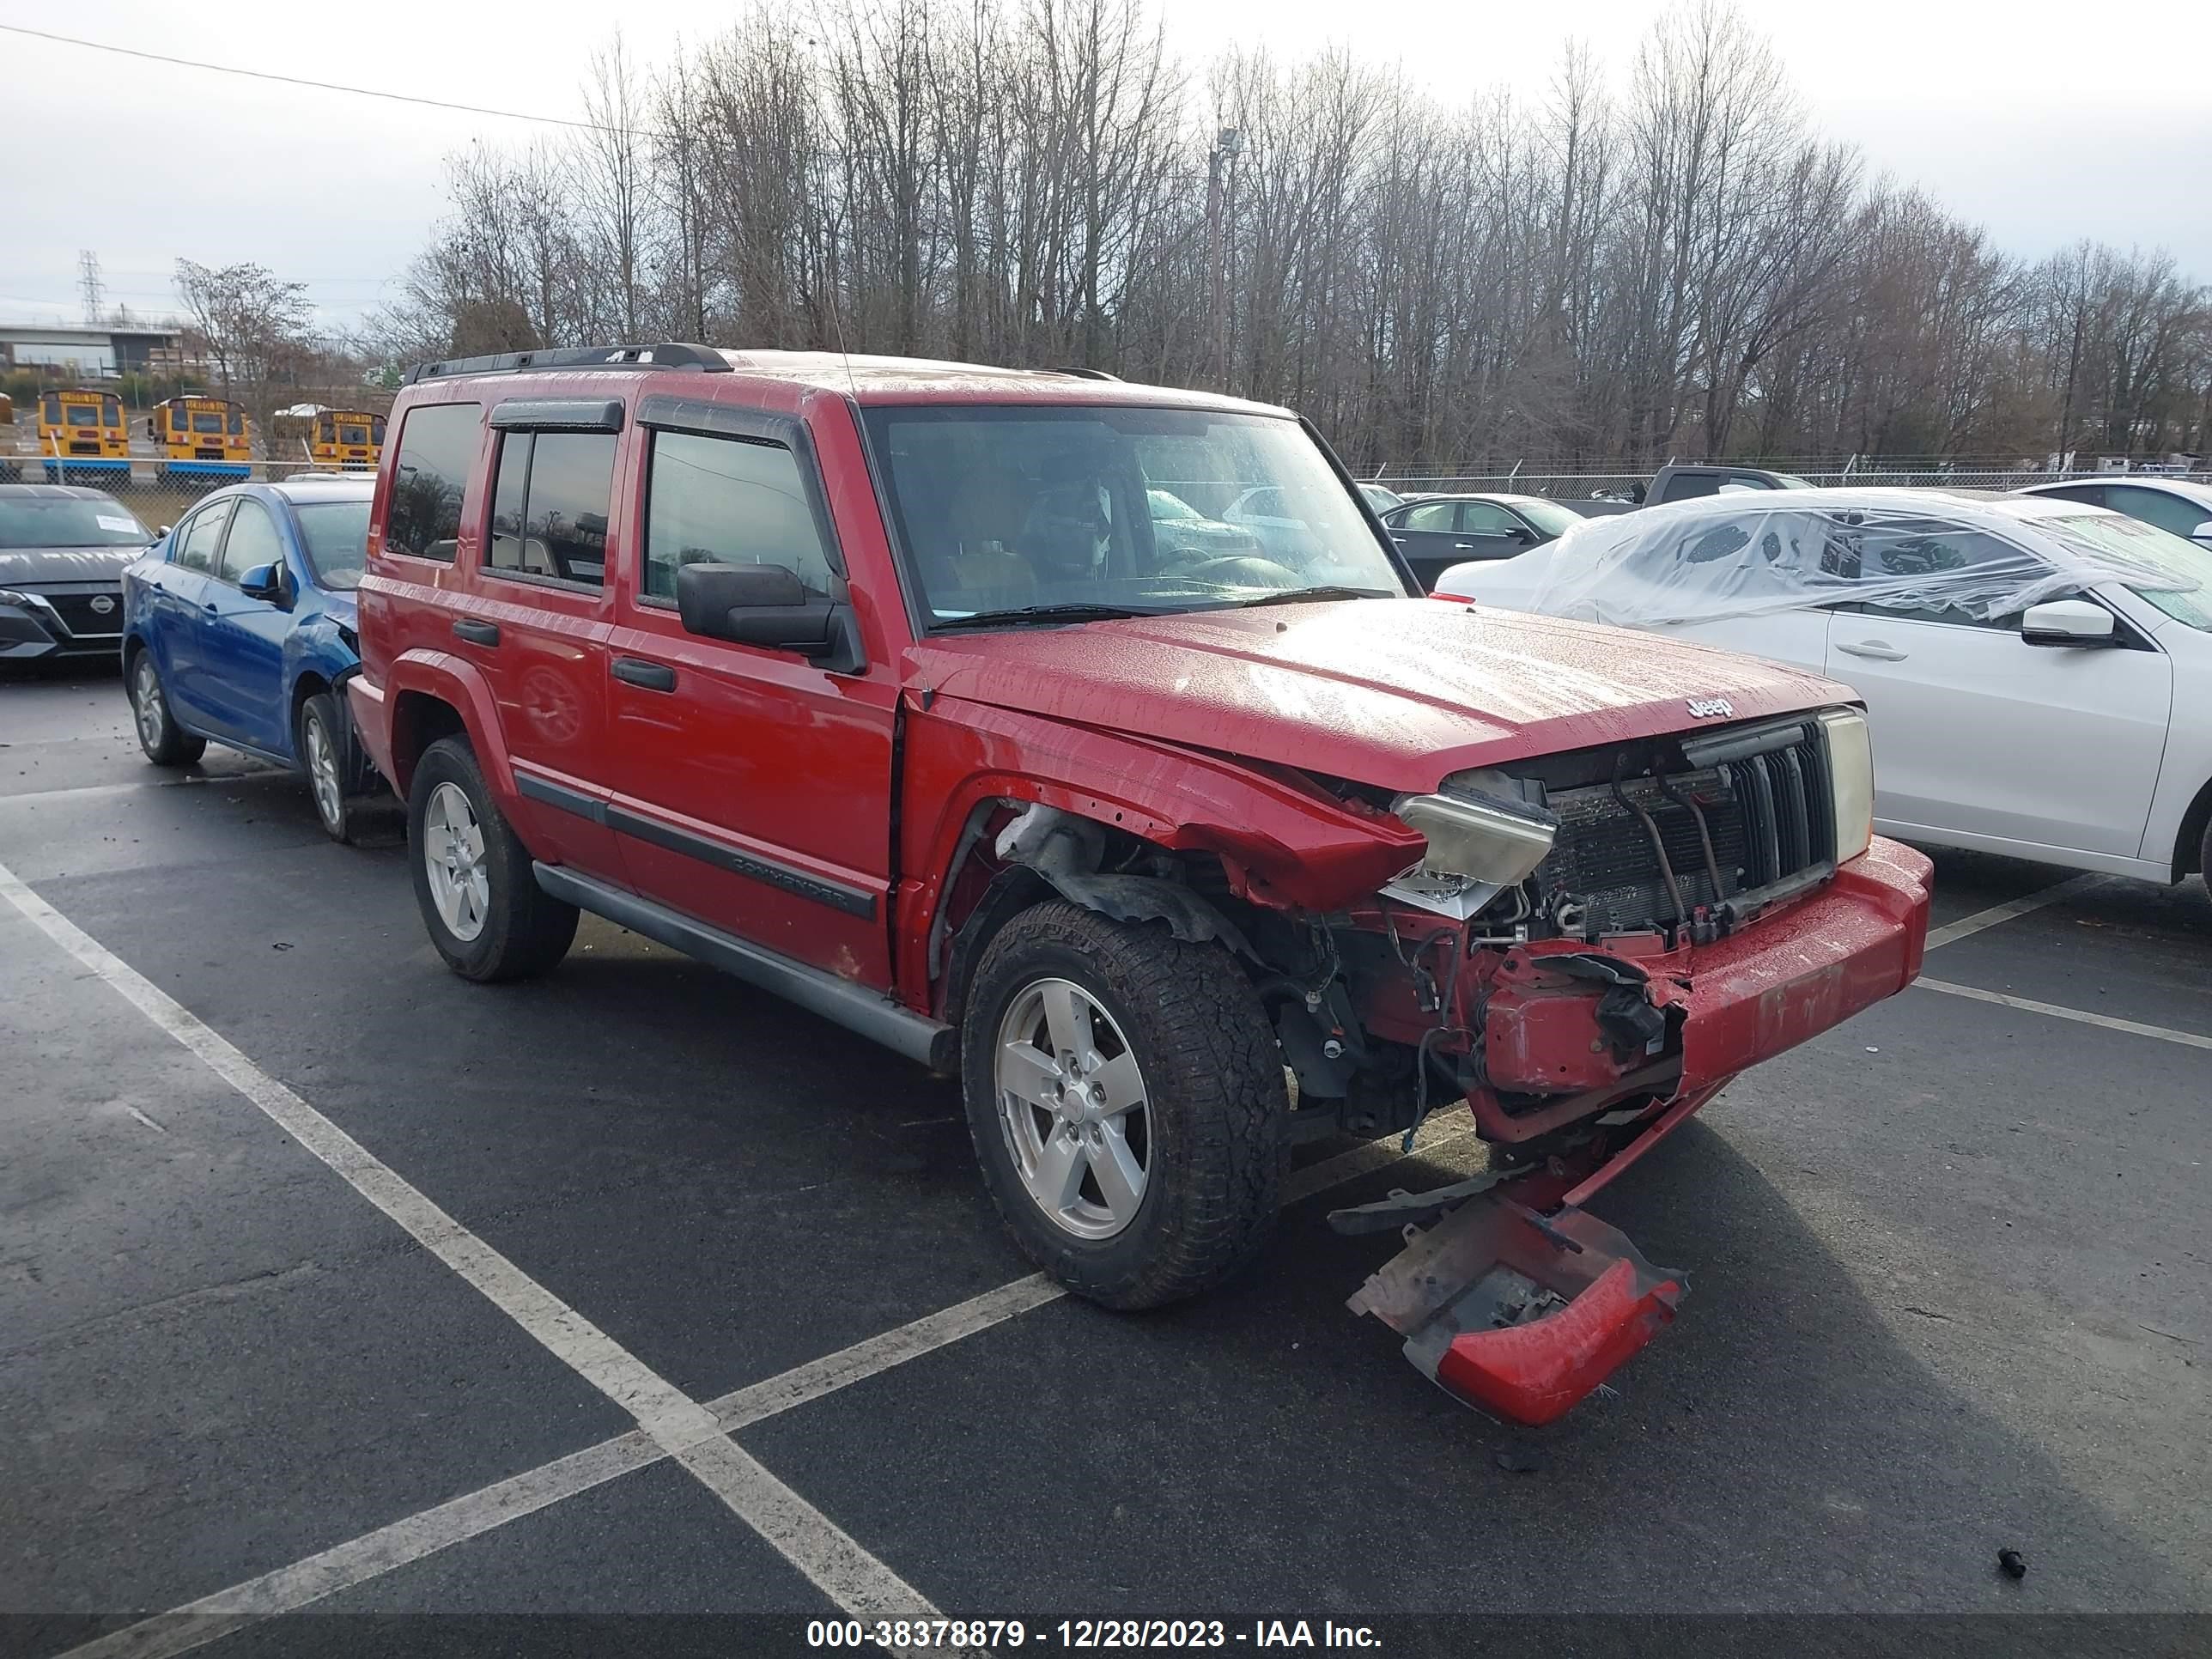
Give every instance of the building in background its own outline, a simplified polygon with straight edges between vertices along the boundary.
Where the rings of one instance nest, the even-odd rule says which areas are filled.
[[[174,329],[0,323],[0,368],[52,372],[56,378],[87,382],[112,380],[126,374],[176,376],[191,368],[180,332]]]

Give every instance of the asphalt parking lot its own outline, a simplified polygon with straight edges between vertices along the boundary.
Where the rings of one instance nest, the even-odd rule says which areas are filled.
[[[2199,883],[2168,891],[1989,859],[1942,855],[1931,981],[1740,1081],[1594,1206],[1692,1285],[1677,1324],[1560,1425],[1536,1434],[1499,1426],[1435,1391],[1344,1301],[1393,1243],[1331,1234],[1328,1207],[1464,1174],[1480,1153],[1445,1126],[1405,1162],[1394,1146],[1315,1148],[1261,1272],[1199,1304],[1131,1318],[1056,1297],[1031,1279],[978,1184],[954,1087],[685,960],[591,920],[558,974],[526,987],[471,988],[443,969],[417,920],[403,848],[331,846],[301,784],[219,751],[179,781],[143,763],[112,675],[0,684],[0,1613],[10,1654],[298,1651],[300,1614],[780,1614],[779,1640],[841,1612],[1030,1621],[1116,1618],[1320,1621],[1557,1613],[2183,1614],[2212,1608],[2212,902]],[[2177,1621],[2154,1639],[2191,1644],[2207,1626]]]

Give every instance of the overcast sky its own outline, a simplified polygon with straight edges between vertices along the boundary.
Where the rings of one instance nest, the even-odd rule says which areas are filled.
[[[76,320],[78,250],[99,252],[110,301],[157,312],[173,306],[168,275],[179,255],[212,264],[252,260],[302,281],[328,325],[342,328],[386,296],[441,211],[441,157],[479,137],[510,143],[559,129],[244,80],[0,33],[14,143],[0,152],[0,322]],[[2199,278],[2212,279],[2212,9],[2203,0],[2137,0],[2124,8],[1954,0],[1742,0],[1745,13],[1773,39],[1820,128],[1988,227],[2003,248],[2038,257],[2080,237],[2170,248]],[[574,118],[585,58],[619,16],[629,46],[650,65],[727,26],[729,0],[631,0],[625,5],[380,0],[365,5],[237,0],[204,9],[120,0],[90,8],[0,0],[0,22],[267,71]],[[1638,39],[1662,7],[1656,0],[1577,0],[1575,4],[1486,6],[1443,0],[1164,0],[1170,47],[1199,64],[1231,42],[1261,43],[1287,57],[1340,42],[1455,99],[1502,82],[1540,97],[1570,33],[1586,40],[1621,80]]]

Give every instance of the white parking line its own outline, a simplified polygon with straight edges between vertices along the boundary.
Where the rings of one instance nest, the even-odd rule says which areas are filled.
[[[704,1404],[715,1426],[703,1439],[685,1439],[697,1420],[683,1411],[667,1425],[682,1449],[643,1427],[471,1492],[181,1607],[125,1627],[71,1651],[62,1659],[168,1659],[244,1626],[305,1607],[674,1455],[782,1551],[805,1553],[829,1576],[866,1581],[890,1571],[724,1436],[926,1355],[1065,1297],[1063,1289],[1040,1274],[1029,1276]],[[578,1355],[611,1362],[610,1382],[644,1385],[647,1407],[668,1403],[644,1378],[690,1407],[692,1403],[507,1262],[194,1017],[67,921],[0,865],[0,894],[268,1112],[270,1105],[210,1054],[233,1060],[249,1082],[265,1085],[414,1199],[444,1227],[474,1243],[574,1323],[562,1329],[598,1339],[612,1355],[585,1339]],[[1401,1138],[1391,1135],[1297,1170],[1285,1186],[1289,1205],[1401,1160]],[[1974,915],[1930,933],[1932,949],[2070,896],[2101,878],[2086,876]],[[1927,987],[2204,1044],[2206,1040],[1923,979]],[[1471,1138],[1473,1130],[1441,1117],[1422,1126],[1413,1144],[1416,1155]],[[688,1457],[694,1448],[718,1444],[736,1454]],[[928,1605],[893,1576],[890,1582],[913,1598],[908,1610]],[[865,1583],[851,1591],[855,1601],[868,1600]]]
[[[118,1631],[59,1656],[67,1659],[169,1659],[249,1623],[292,1612],[671,1455],[644,1431],[635,1431],[453,1499],[294,1564]],[[816,1400],[1065,1297],[1066,1291],[1042,1274],[1033,1274],[705,1403],[722,1430],[731,1433]],[[1286,1184],[1285,1202],[1294,1202],[1402,1159],[1401,1137],[1390,1136],[1308,1166]],[[1433,1119],[1416,1137],[1416,1155],[1468,1139],[1473,1133]],[[764,1513],[763,1531],[777,1518]]]
[[[1286,1206],[1407,1158],[1474,1138],[1473,1122],[1455,1114],[1439,1114],[1422,1124],[1415,1134],[1412,1155],[1403,1151],[1403,1136],[1395,1134],[1359,1146],[1292,1173],[1285,1186],[1283,1201]]]
[[[64,1659],[169,1659],[247,1625],[289,1613],[663,1459],[668,1455],[643,1431],[634,1431],[422,1512],[170,1612],[128,1626],[69,1651]]]
[[[1973,914],[1929,931],[1926,943],[1927,950],[1937,949],[2006,921],[2074,896],[2103,883],[2107,878],[2087,873]]]
[[[857,1617],[934,1618],[933,1604],[728,1439],[713,1413],[671,1384],[458,1221],[172,998],[46,903],[3,865],[0,865],[0,894],[63,949],[100,977],[558,1358],[632,1415],[660,1449],[676,1457],[832,1600]]]
[[[1918,988],[2090,1025],[2212,1051],[2212,1037],[1947,981],[1923,977],[1914,982]]]

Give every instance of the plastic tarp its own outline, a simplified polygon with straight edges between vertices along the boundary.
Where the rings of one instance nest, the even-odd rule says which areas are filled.
[[[1493,582],[1485,567],[1468,591],[1524,610],[1633,628],[1700,623],[1858,601],[1987,621],[2016,615],[2028,606],[2102,582],[2122,582],[2140,591],[2194,592],[2208,563],[2196,547],[2157,528],[2081,504],[2020,498],[1996,502],[1907,491],[1826,490],[1723,495],[1583,521],[1556,541],[1509,562]]]

